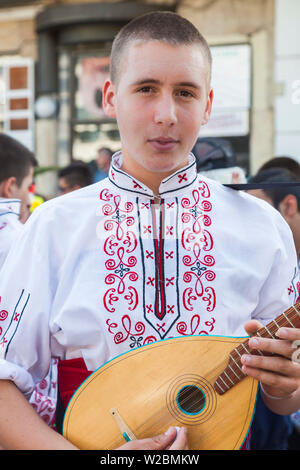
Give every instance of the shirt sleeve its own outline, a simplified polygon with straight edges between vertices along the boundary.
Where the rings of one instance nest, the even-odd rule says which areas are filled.
[[[43,217],[46,207],[40,210],[36,209],[17,238],[0,272],[0,379],[8,379],[14,381],[17,387],[23,392],[25,396],[29,397],[37,384],[46,376],[49,370],[51,358],[49,322],[51,307],[56,288],[55,265],[55,253],[50,248],[47,226],[52,223],[50,210],[49,217]],[[44,218],[48,223],[43,222]]]
[[[274,243],[275,250],[272,264],[267,277],[259,293],[259,301],[255,310],[251,316],[265,325],[281,314],[291,306],[295,304],[299,296],[299,274],[297,258],[293,237],[292,233],[288,225],[278,212],[278,217],[275,218],[276,225],[274,230],[269,226],[269,232],[270,242]],[[261,256],[265,256],[262,250]]]

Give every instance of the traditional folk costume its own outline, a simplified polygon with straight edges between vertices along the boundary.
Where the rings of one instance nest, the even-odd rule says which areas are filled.
[[[0,198],[0,269],[2,268],[10,250],[24,226],[19,220],[20,214],[21,201],[17,199]],[[57,388],[57,358],[51,358],[51,367],[46,377],[44,377],[42,381],[36,385],[29,399],[29,401],[42,418],[49,424],[54,422],[56,406]],[[1,309],[0,316],[0,321],[2,321],[6,315],[6,311]],[[24,274],[26,277],[26,266],[24,266],[25,269]],[[0,325],[0,336],[2,333],[2,329]]]
[[[0,198],[0,270],[4,263],[11,246],[19,232],[22,228],[22,224],[19,220],[21,200],[17,199]]]
[[[195,158],[191,155],[187,166],[163,180],[159,189],[159,205],[154,205],[154,193],[142,183],[121,170],[122,153],[114,155],[108,178],[98,183],[47,202],[35,210],[2,270],[0,287],[1,303],[0,378],[12,379],[26,396],[30,396],[35,385],[46,377],[52,356],[58,359],[60,397],[65,408],[74,391],[90,372],[121,353],[156,341],[182,335],[210,335],[245,336],[244,323],[253,317],[265,324],[295,303],[297,288],[297,259],[290,229],[278,212],[266,203],[245,193],[235,191],[196,173]]]

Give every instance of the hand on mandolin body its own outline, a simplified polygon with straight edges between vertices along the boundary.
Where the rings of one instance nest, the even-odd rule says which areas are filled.
[[[187,433],[187,429],[182,427],[177,433],[176,427],[172,427],[165,433],[154,437],[137,440],[133,440],[121,446],[116,450],[188,450]]]
[[[261,382],[264,399],[270,409],[275,412],[281,414],[289,414],[300,407],[300,350],[298,349],[300,345],[300,329],[294,328],[280,328],[276,333],[277,339],[273,339],[263,338],[255,336],[255,332],[264,325],[255,320],[251,320],[245,324],[245,329],[248,335],[253,335],[249,341],[250,350],[259,350],[265,353],[271,353],[272,355],[263,356],[259,355],[243,355],[241,360],[243,365],[243,372]]]

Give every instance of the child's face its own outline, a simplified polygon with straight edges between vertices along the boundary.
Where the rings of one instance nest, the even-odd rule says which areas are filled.
[[[137,169],[154,173],[160,173],[165,176],[184,166],[188,161],[188,155],[198,136],[200,127],[208,121],[210,115],[213,93],[208,87],[208,66],[198,45],[192,45],[172,46],[164,42],[153,41],[139,43],[135,42],[128,46],[123,58],[117,87],[108,80],[103,89],[105,111],[111,117],[116,117],[121,137],[124,167],[129,168],[133,166]]]

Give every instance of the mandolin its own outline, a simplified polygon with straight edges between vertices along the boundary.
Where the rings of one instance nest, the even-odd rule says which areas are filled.
[[[258,386],[258,382],[242,372],[241,357],[244,353],[251,353],[248,345],[249,337],[227,337],[202,335],[171,338],[134,349],[111,360],[92,373],[75,392],[66,410],[63,426],[63,436],[81,449],[99,449],[108,450],[117,448],[129,440],[146,438],[164,432],[171,426],[187,426],[189,450],[228,450],[239,449],[243,443],[250,427],[254,411]],[[300,327],[300,301],[265,326],[257,331],[255,335],[267,338],[275,338],[275,334],[279,327]],[[251,354],[264,354],[258,350],[252,350]]]

